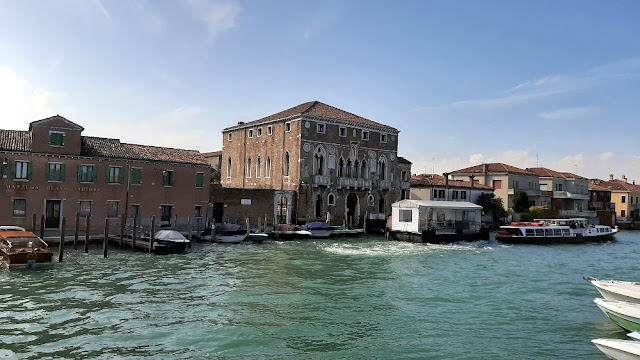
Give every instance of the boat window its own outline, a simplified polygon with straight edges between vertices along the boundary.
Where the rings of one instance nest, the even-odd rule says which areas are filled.
[[[554,231],[554,236],[562,236],[562,229],[558,228],[552,230],[554,230],[553,233]]]
[[[535,229],[535,236],[544,236],[544,229]]]
[[[568,229],[563,228],[562,230],[563,236],[570,236],[570,230]]]
[[[534,236],[534,229],[525,229],[526,236]]]
[[[549,228],[548,229],[544,229],[545,235],[545,236],[549,237],[553,236],[553,229]]]
[[[23,248],[30,247],[29,244],[31,242],[33,247],[43,247],[46,245],[45,244],[41,239],[33,237],[10,237],[12,238],[8,238],[8,240],[11,244],[13,248]]]
[[[401,209],[399,211],[399,221],[402,222],[412,222],[412,212],[411,210]]]

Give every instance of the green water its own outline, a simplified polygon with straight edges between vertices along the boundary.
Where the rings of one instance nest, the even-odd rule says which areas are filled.
[[[110,247],[109,258],[103,259],[101,246],[92,246],[88,255],[67,247],[64,262],[31,269],[0,269],[0,359],[422,359],[606,359],[590,341],[597,337],[625,339],[625,332],[610,321],[592,301],[600,294],[581,278],[587,275],[603,279],[640,280],[640,232],[621,232],[612,243],[562,246],[506,246],[494,241],[437,246],[388,241],[377,236],[349,239],[230,245],[195,243],[185,254],[158,256]]]

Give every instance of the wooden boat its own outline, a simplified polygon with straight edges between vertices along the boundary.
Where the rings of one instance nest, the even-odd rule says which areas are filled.
[[[489,239],[489,230],[481,224],[482,207],[471,202],[451,201],[412,200],[406,199],[392,204],[392,215],[387,221],[387,236],[394,240],[428,243],[439,243],[459,241],[469,241]]]
[[[532,222],[513,222],[509,225],[501,226],[496,234],[496,240],[504,243],[517,244],[577,244],[601,241],[606,241],[614,239],[615,232],[609,226],[597,225],[586,228],[575,228],[571,225],[559,225],[555,222],[536,221]]]
[[[22,230],[12,230],[16,228],[5,227],[0,233],[0,254],[4,263],[10,266],[21,265],[32,267],[40,263],[52,263],[53,252],[46,243],[34,233]]]
[[[583,277],[586,281],[592,284],[605,299],[622,301],[640,304],[640,284],[633,282],[613,280],[600,280],[590,277]]]
[[[267,233],[269,238],[283,240],[288,240],[307,239],[311,237],[311,231],[303,230],[296,226],[290,225],[281,225],[277,227],[272,231]]]
[[[304,230],[311,232],[311,237],[316,238],[328,238],[334,230],[334,227],[327,223],[319,221],[315,221],[304,225],[299,229]]]
[[[153,248],[153,252],[156,254],[160,254],[179,253],[184,252],[186,248],[190,241],[183,236],[180,232],[173,230],[161,230],[156,233],[154,237]]]
[[[631,332],[636,332],[640,331],[640,304],[624,302],[625,301],[609,300],[597,298],[594,301],[599,308],[615,323],[619,326]]]
[[[596,347],[611,359],[620,360],[640,360],[640,342],[628,340],[608,339],[594,339],[592,341]]]

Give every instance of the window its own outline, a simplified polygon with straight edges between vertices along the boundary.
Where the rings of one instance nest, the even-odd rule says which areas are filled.
[[[85,183],[91,183],[96,182],[96,166],[94,165],[81,165],[79,166],[78,175],[78,182]]]
[[[368,179],[369,177],[369,172],[367,168],[367,164],[366,160],[363,160],[361,166],[361,178]]]
[[[261,157],[258,157],[256,163],[256,178],[260,178],[261,176]]]
[[[562,191],[563,189],[563,188],[562,184],[555,184],[554,186],[554,190],[557,191]]]
[[[171,221],[172,213],[172,205],[161,205],[161,221]]]
[[[381,133],[380,136],[380,142],[383,143],[387,143],[387,134]]]
[[[132,168],[131,171],[131,184],[138,185],[142,184],[141,183],[141,180],[142,168]]]
[[[139,216],[140,205],[131,205],[130,207],[131,217],[136,218]]]
[[[109,166],[107,170],[107,183],[111,184],[115,184],[120,183],[121,185],[124,181],[124,172],[123,172],[121,167],[117,167]]]
[[[339,159],[338,170],[338,177],[343,177],[344,175],[344,169],[345,165],[344,163],[344,159],[342,157]]]
[[[175,176],[174,171],[170,170],[164,170],[163,173],[163,186],[167,187],[171,187],[175,185]]]
[[[325,165],[324,167],[325,152],[324,148],[320,146],[316,150],[314,156],[314,161],[313,166],[315,175],[324,175],[325,171],[324,170]]]
[[[372,195],[368,195],[367,199],[368,205],[369,206],[374,206],[374,196]]]
[[[64,144],[64,136],[65,134],[61,132],[50,132],[50,145],[56,147],[62,147]]]
[[[461,194],[461,199],[466,199],[467,197],[467,192],[465,191],[461,191],[460,196]]]
[[[399,221],[402,222],[412,222],[412,210],[408,209],[400,209],[399,212]]]
[[[284,176],[290,176],[290,156],[288,152],[286,152],[284,160],[285,160],[284,169]]]
[[[342,137],[346,137],[347,135],[347,131],[346,127],[339,127],[339,136]]]
[[[439,198],[445,198],[445,190],[439,190]]]
[[[198,218],[202,217],[202,205],[195,205],[194,210],[194,215],[197,219]]]
[[[119,201],[107,201],[107,218],[118,218],[118,211]]]
[[[246,171],[246,176],[247,178],[251,178],[251,170],[252,160],[250,156],[247,160]]]
[[[409,189],[402,189],[401,192],[401,200],[408,199],[409,199],[410,191]]]
[[[386,180],[387,178],[387,173],[386,158],[382,157],[379,162],[379,169],[378,167],[379,173],[379,179],[382,180]]]
[[[626,210],[621,210],[621,217],[624,218],[626,217]]]
[[[369,140],[369,131],[362,131],[362,140]]]
[[[266,178],[270,178],[271,174],[271,160],[269,156],[266,161],[265,170],[265,176]]]
[[[328,205],[332,206],[335,205],[335,196],[333,194],[329,194],[327,199]]]
[[[378,212],[384,214],[386,213],[385,208],[385,199],[380,197],[378,207],[379,207]]]
[[[65,179],[65,164],[59,163],[48,163],[46,169],[46,179],[49,181],[64,181]]]
[[[519,181],[514,180],[513,183],[513,189],[519,189]]]
[[[407,171],[401,171],[401,181],[408,181],[408,178]]]
[[[80,204],[79,208],[79,212],[80,216],[84,217],[88,217],[91,216],[91,201],[86,200],[82,200],[78,203]]]
[[[232,162],[231,157],[228,158],[227,169],[227,178],[230,179],[231,177],[232,166]]]
[[[548,184],[540,184],[540,190],[543,191],[548,191]]]
[[[14,199],[13,202],[13,217],[26,217],[26,199]]]
[[[228,141],[232,141],[232,135],[234,134],[230,133],[228,135]]]
[[[290,132],[291,130],[291,122],[286,122],[285,125],[285,132]]]
[[[621,203],[624,203],[622,204],[626,203],[626,196],[621,196]]]
[[[321,133],[323,134],[325,133],[326,125],[322,123],[318,123],[317,126],[317,133]]]
[[[493,180],[492,185],[493,183],[493,188],[496,189],[501,189],[502,187],[502,180]]]
[[[14,161],[12,167],[12,174],[13,179],[26,180],[30,180],[32,176],[31,167],[31,163],[28,161]]]
[[[455,190],[452,193],[452,199],[458,199],[459,191]]]
[[[257,129],[257,137],[261,137],[262,135],[262,128],[260,127],[258,128]]]
[[[279,225],[280,224],[285,224],[287,223],[288,201],[286,197],[281,197],[278,202],[277,211],[277,216]]]
[[[272,125],[268,125],[267,128],[267,135],[272,135],[273,131]]]
[[[253,129],[249,129],[248,132],[248,136],[249,138],[253,138],[254,131]]]
[[[203,188],[204,182],[204,173],[202,172],[197,172],[196,175],[196,188]]]

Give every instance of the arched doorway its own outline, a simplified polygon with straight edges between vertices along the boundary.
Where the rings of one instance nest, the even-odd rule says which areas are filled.
[[[322,218],[323,216],[323,200],[322,195],[317,195],[315,205],[315,217],[318,218]]]
[[[360,215],[356,213],[356,212],[358,201],[358,199],[355,193],[349,193],[349,194],[346,199],[346,207],[347,222],[349,226],[353,226],[355,222],[356,217]]]
[[[385,207],[385,200],[382,196],[379,200],[379,207],[378,212],[384,214],[386,214]]]

